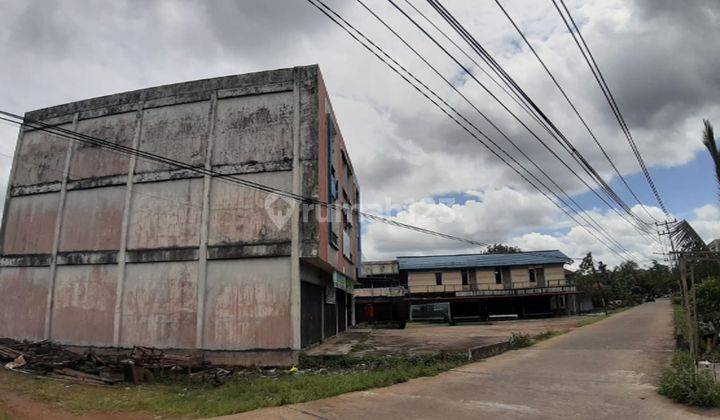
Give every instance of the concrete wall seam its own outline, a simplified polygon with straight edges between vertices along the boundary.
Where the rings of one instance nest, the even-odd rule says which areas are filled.
[[[66,188],[72,156],[74,150],[76,146],[76,142],[72,141],[66,151],[65,162],[61,182],[61,186],[55,225],[52,249],[47,303],[44,333],[45,339],[51,340],[52,336],[52,316],[54,301],[55,278],[57,269],[57,256],[60,244],[60,238],[62,226],[63,214],[65,206],[65,200],[67,193]],[[79,114],[76,112],[73,117],[72,130],[77,131]]]
[[[198,259],[197,308],[196,331],[196,348],[200,349],[204,347],[204,328],[205,306],[205,299],[207,276],[208,242],[209,224],[209,209],[211,189],[212,184],[210,174],[204,175],[203,190],[203,197],[200,230],[200,241]],[[208,126],[206,140],[206,157],[204,166],[206,170],[212,170],[212,159],[214,139],[214,131],[216,115],[218,93],[216,91],[211,94],[208,116]]]
[[[132,202],[133,183],[134,173],[137,157],[132,154],[128,166],[128,173],[126,181],[126,189],[121,232],[120,248],[118,252],[116,293],[115,300],[113,328],[113,342],[115,347],[119,346],[121,338],[120,335],[121,331],[122,311],[124,288],[126,269],[128,233],[129,228],[130,210]],[[136,105],[136,125],[132,143],[132,146],[135,150],[139,145],[142,128],[144,102],[142,99]]]

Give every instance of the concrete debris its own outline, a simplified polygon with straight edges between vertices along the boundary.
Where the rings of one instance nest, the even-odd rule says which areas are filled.
[[[5,366],[8,369],[16,369],[14,368],[25,366],[26,362],[23,356],[21,355],[11,362],[6,363]]]
[[[129,352],[115,352],[111,354],[98,354],[91,349],[81,353],[71,351],[61,345],[48,341],[22,342],[6,338],[0,338],[0,362],[4,363],[5,368],[20,372],[85,383],[103,385],[110,385],[122,382],[137,383],[151,381],[157,376],[163,376],[167,373],[186,373],[189,381],[194,378],[217,385],[221,384],[233,375],[234,371],[211,365],[203,359],[202,355],[196,354],[183,355],[166,353],[159,349],[144,347],[135,347]]]

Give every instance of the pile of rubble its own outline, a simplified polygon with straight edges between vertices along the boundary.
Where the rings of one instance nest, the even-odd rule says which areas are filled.
[[[92,350],[81,353],[71,351],[61,345],[48,341],[30,342],[26,341],[20,342],[12,339],[0,338],[0,362],[6,369],[54,378],[93,384],[109,385],[124,382],[138,383],[152,380],[157,376],[163,376],[167,373],[178,373],[187,374],[188,381],[195,379],[216,384],[220,384],[233,375],[234,371],[210,365],[200,354],[183,355],[166,353],[162,350],[144,347],[135,347],[129,352],[117,352],[106,354],[99,354]]]

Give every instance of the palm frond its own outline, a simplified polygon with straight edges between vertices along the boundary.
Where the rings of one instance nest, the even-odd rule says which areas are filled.
[[[670,233],[672,239],[676,245],[678,251],[699,251],[708,250],[707,246],[703,240],[686,220],[682,220],[674,225],[671,229]]]
[[[718,183],[719,193],[718,191],[718,196],[720,199],[720,157],[715,139],[714,132],[713,128],[709,120],[706,119],[702,121],[704,125],[703,136],[703,143],[708,150],[713,160],[715,168],[716,179]]]

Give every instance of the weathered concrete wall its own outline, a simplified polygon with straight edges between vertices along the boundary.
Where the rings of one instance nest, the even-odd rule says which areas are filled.
[[[119,249],[120,243],[125,193],[125,186],[115,186],[113,187],[68,191],[65,201],[65,206],[62,217],[60,240],[60,251],[84,251],[115,250]]]
[[[60,181],[63,176],[67,150],[70,142],[43,131],[29,131],[24,134],[17,159],[14,177],[12,181],[12,186],[22,186],[48,183]],[[73,129],[70,124],[59,126],[65,129]]]
[[[77,143],[73,154],[69,174],[69,180],[76,180],[90,178],[97,178],[115,175],[126,175],[129,167],[129,156],[119,154],[111,151],[81,143]],[[89,119],[79,121],[77,131],[87,135],[107,140],[126,147],[131,147],[138,121],[136,113],[130,112]]]
[[[297,204],[280,196],[215,179],[211,185],[209,235],[209,245],[250,244],[254,242],[267,243],[290,241],[290,217],[292,206]],[[287,191],[291,189],[291,172],[266,172],[255,174],[248,174],[240,176],[244,180],[269,186]]]
[[[390,260],[388,261],[366,261],[362,263],[362,267],[363,275],[368,277],[381,276],[392,276],[396,277],[399,275],[399,271],[398,262],[395,260]]]
[[[62,343],[78,345],[113,346],[113,333],[114,311],[116,299],[117,266],[113,265],[79,265],[58,267],[56,276],[52,318],[52,329],[51,338]]]
[[[244,163],[251,161],[258,162],[289,161],[292,157],[292,139],[291,135],[293,110],[292,92],[280,92],[268,94],[219,100],[217,106],[217,121],[215,129],[214,150],[212,161],[213,165],[232,165]]]
[[[120,345],[126,347],[137,345],[152,346],[166,348],[193,348],[195,344],[195,333],[197,309],[197,264],[193,262],[164,262],[160,263],[127,264],[124,291],[122,299],[121,340]]]
[[[4,223],[3,253],[8,254],[42,254],[51,252],[54,238],[54,231],[58,209],[59,193],[49,193],[12,198],[3,217]]]
[[[209,102],[205,101],[148,109],[143,112],[141,141],[139,146],[140,150],[176,160],[192,166],[203,166],[205,161],[206,145],[204,140],[207,130],[209,110]],[[139,173],[153,171],[173,169],[166,165],[139,158],[136,170]]]
[[[290,313],[290,257],[285,258],[274,258],[210,261],[208,267],[205,314],[204,346],[209,349],[242,350],[292,348],[292,337]]]
[[[195,247],[199,245],[200,232],[199,228],[202,209],[202,197],[203,183],[202,179],[186,179],[152,183],[146,183],[134,185],[131,207],[128,237],[128,249],[142,249],[184,247]]]
[[[49,267],[3,267],[0,271],[0,336],[22,339],[38,340],[44,338],[44,329],[49,283]]]

